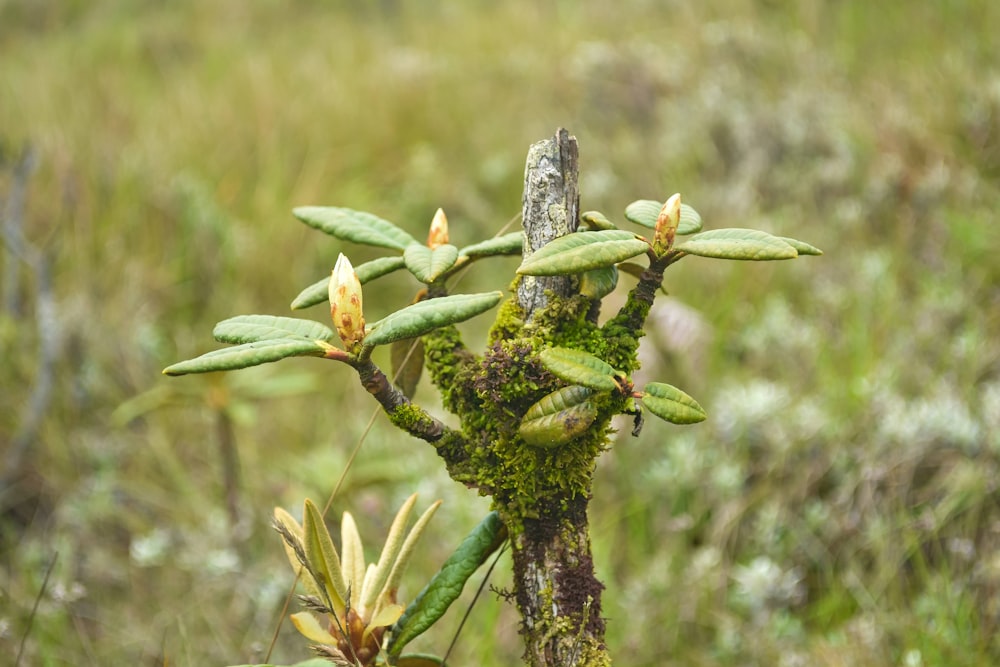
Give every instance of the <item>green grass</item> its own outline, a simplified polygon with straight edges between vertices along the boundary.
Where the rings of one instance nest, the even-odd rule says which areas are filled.
[[[687,259],[667,276],[671,295],[693,309],[699,335],[690,341],[667,309],[649,355],[648,376],[689,389],[711,416],[702,426],[679,429],[649,422],[638,440],[623,433],[600,464],[592,517],[612,653],[621,664],[746,665],[982,665],[1000,662],[997,480],[1000,476],[1000,308],[996,211],[1000,209],[1000,72],[993,57],[1000,10],[991,2],[753,3],[728,0],[670,9],[659,3],[407,3],[75,2],[0,0],[0,199],[7,201],[19,152],[30,143],[39,159],[26,199],[24,234],[52,260],[59,349],[51,400],[12,489],[3,495],[0,582],[0,654],[16,655],[48,563],[58,556],[26,643],[25,665],[224,665],[263,658],[291,580],[268,513],[329,495],[375,405],[347,382],[349,373],[302,359],[221,378],[162,379],[161,367],[212,348],[211,325],[238,312],[283,314],[297,291],[329,271],[341,247],[293,220],[295,205],[328,204],[371,210],[421,235],[441,205],[459,245],[493,233],[518,212],[526,146],[565,125],[580,139],[583,207],[618,217],[628,201],[682,192],[712,227],[748,226],[805,239],[826,250],[823,257],[763,266]],[[349,507],[369,544],[379,542],[397,505],[411,491],[445,500],[402,593],[411,596],[487,509],[444,475],[432,450],[397,434],[380,417],[345,482],[332,516]],[[18,263],[20,308],[0,311],[0,442],[6,449],[21,425],[37,375],[36,280]],[[479,602],[453,656],[455,664],[512,665],[520,653],[514,610],[491,594]],[[220,415],[228,416],[242,464],[237,523],[230,526],[219,455]],[[374,320],[411,299],[414,284],[390,278],[366,304]],[[463,610],[456,607],[420,646],[443,654]],[[273,659],[293,661],[307,652],[286,622]],[[503,288],[495,270],[473,270],[463,289]],[[430,386],[417,397],[434,406]]]

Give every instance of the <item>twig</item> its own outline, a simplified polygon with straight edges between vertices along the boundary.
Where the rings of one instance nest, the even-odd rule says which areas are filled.
[[[42,584],[36,597],[33,606],[24,634],[21,640],[17,656],[15,660],[14,667],[19,667],[25,648],[27,640],[32,628],[34,619],[36,615],[42,597],[47,586],[48,581],[52,571],[58,558],[58,552],[55,552],[51,561],[45,573]]]

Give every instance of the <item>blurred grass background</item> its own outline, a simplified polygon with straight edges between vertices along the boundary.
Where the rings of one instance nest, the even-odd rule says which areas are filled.
[[[293,205],[328,204],[370,210],[420,235],[441,205],[460,246],[494,233],[519,212],[526,147],[564,125],[580,139],[583,207],[617,216],[629,201],[681,192],[712,227],[756,227],[815,243],[826,256],[766,265],[687,260],[671,271],[645,353],[649,376],[688,388],[711,413],[706,425],[682,429],[649,422],[638,440],[623,432],[598,469],[592,519],[611,647],[621,665],[987,665],[1000,663],[1000,261],[1000,74],[995,45],[1000,9],[995,2],[714,1],[710,2],[402,2],[0,0],[0,199],[6,227],[0,324],[0,480],[0,654],[17,655],[47,569],[54,562],[25,645],[22,665],[223,665],[263,659],[292,578],[268,519],[272,507],[328,497],[374,406],[341,369],[302,359],[222,377],[163,379],[162,366],[212,349],[211,325],[239,313],[285,314],[290,298],[330,269],[341,247],[291,218]],[[445,500],[402,594],[411,597],[488,507],[445,477],[431,448],[398,435],[379,417],[333,508],[355,512],[368,545],[379,543],[398,504],[412,491]],[[520,650],[512,606],[488,593],[475,609],[449,664],[516,665]],[[393,277],[365,289],[371,320],[408,302],[415,284]],[[416,647],[443,654],[472,592]],[[471,271],[462,289],[505,287],[516,261]],[[285,623],[272,660],[305,658],[305,645]],[[228,442],[239,452],[239,478],[228,478],[220,453]],[[436,406],[431,386],[421,387],[418,401]],[[486,321],[467,328],[475,341]]]

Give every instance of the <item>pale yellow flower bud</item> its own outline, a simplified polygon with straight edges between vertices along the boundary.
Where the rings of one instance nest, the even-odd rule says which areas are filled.
[[[653,249],[657,256],[662,256],[668,252],[672,246],[680,220],[681,204],[681,195],[678,193],[673,195],[666,201],[661,209],[656,223],[654,236]]]
[[[362,293],[361,284],[350,262],[342,252],[338,258],[329,283],[329,296],[332,321],[341,339],[348,350],[362,341],[365,335],[365,323],[362,307]]]
[[[431,224],[427,242],[427,246],[432,249],[449,243],[448,223],[445,214],[440,207],[436,212]]]

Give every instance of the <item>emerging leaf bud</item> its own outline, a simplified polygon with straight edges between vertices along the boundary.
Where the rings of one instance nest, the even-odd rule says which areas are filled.
[[[338,258],[329,283],[329,297],[332,321],[341,339],[348,350],[362,341],[365,335],[365,323],[362,308],[362,296],[361,283],[350,262],[342,252]]]
[[[448,223],[445,214],[440,207],[436,212],[432,221],[427,241],[427,246],[432,250],[438,247],[449,243]]]
[[[681,205],[681,197],[679,193],[671,196],[664,204],[661,209],[656,222],[653,249],[657,256],[661,257],[669,251],[673,244],[676,232],[680,221]]]

